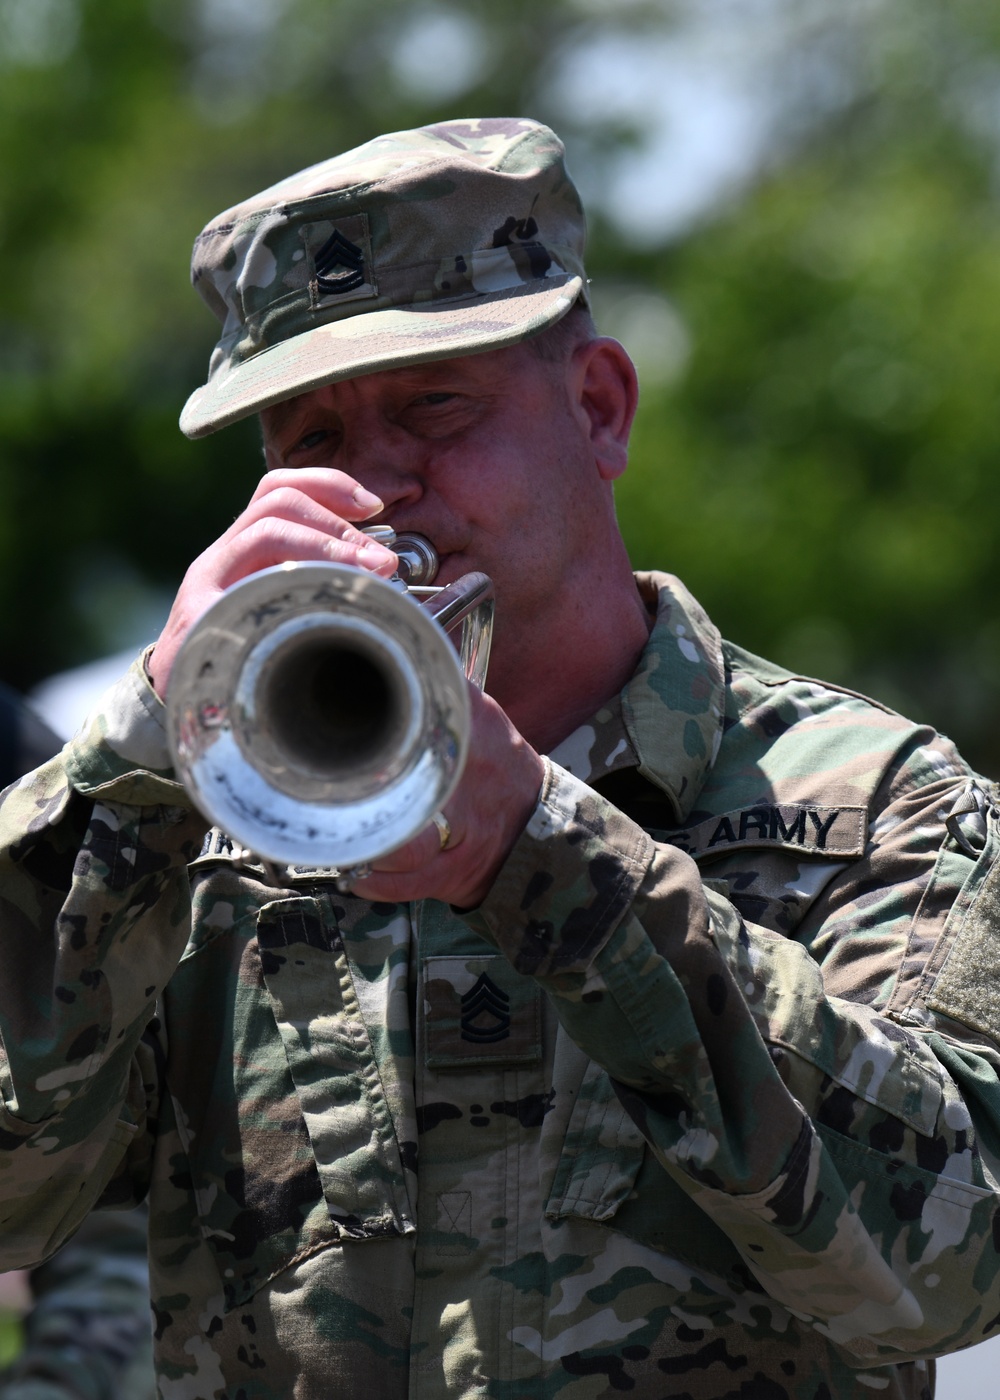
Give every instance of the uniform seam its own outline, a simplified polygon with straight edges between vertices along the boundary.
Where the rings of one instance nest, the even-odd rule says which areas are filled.
[[[343,1235],[339,1232],[328,1237],[317,1241],[292,1255],[264,1278],[260,1282],[252,1292],[255,1293],[272,1282],[290,1268],[296,1267],[307,1259],[318,1253],[335,1246],[343,1249]],[[336,1226],[334,1221],[334,1230]]]

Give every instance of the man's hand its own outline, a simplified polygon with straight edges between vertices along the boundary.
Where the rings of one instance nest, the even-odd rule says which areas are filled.
[[[148,670],[156,693],[164,699],[173,662],[190,627],[226,588],[256,571],[291,560],[333,562],[355,565],[388,578],[396,569],[396,555],[360,532],[352,522],[365,521],[382,511],[382,501],[345,473],[329,468],[277,469],[264,475],[250,502],[226,532],[192,563],[184,578],[165,627],[149,659]]]
[[[471,687],[472,729],[469,757],[460,784],[443,812],[452,830],[449,845],[442,851],[439,829],[432,822],[409,843],[372,864],[372,874],[348,886],[364,899],[392,902],[432,897],[467,909],[481,904],[535,807],[544,777],[544,761],[517,731],[495,701]]]
[[[272,470],[263,477],[249,504],[230,528],[192,563],[185,576],[164,629],[150,657],[148,668],[157,695],[164,698],[174,659],[191,626],[226,588],[255,572],[289,560],[330,561],[355,565],[388,578],[395,570],[397,556],[362,533],[355,525],[382,512],[382,501],[338,469],[308,468]],[[543,762],[494,701],[470,686],[473,722],[469,757],[463,777],[444,813],[452,831],[448,847],[442,851],[439,830],[432,823],[406,845],[374,864],[372,876],[357,883],[357,893],[365,898],[392,901],[431,897],[473,908],[485,896],[535,806],[544,776]]]

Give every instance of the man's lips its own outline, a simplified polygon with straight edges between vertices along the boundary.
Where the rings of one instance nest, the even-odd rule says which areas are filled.
[[[432,582],[433,586],[443,586],[453,582],[476,567],[468,558],[461,549],[450,548],[426,532],[412,528],[392,525],[398,536],[417,534],[431,543],[438,556],[438,569]]]

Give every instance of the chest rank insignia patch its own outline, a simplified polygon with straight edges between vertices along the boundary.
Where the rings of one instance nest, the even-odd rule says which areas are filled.
[[[343,235],[339,229],[335,229],[314,257],[317,289],[324,295],[338,295],[356,290],[365,284],[364,253],[362,249]]]
[[[496,1042],[507,1038],[511,1033],[510,997],[493,982],[486,973],[482,973],[474,985],[461,997],[461,1035],[463,1040],[481,1044]]]
[[[538,1064],[541,1054],[542,993],[534,980],[518,973],[501,954],[473,954],[421,955],[423,994],[418,1003],[418,1043],[423,1040],[426,1066],[431,1070],[450,1070],[482,1065],[497,1069],[507,1066]]]

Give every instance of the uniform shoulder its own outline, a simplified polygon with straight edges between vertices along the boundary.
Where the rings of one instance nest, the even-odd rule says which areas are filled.
[[[723,738],[710,786],[742,785],[750,774],[756,789],[780,795],[781,800],[880,806],[903,793],[933,783],[965,782],[973,773],[947,737],[925,724],[905,717],[883,703],[841,686],[799,675],[729,643],[722,644],[726,674],[726,712]],[[730,807],[741,803],[727,798]]]
[[[846,687],[791,671],[724,639],[722,644],[723,654],[731,688],[741,691],[749,702],[753,703],[755,689],[760,695],[786,688],[790,693],[800,691],[815,699],[827,696],[832,703],[851,701],[870,707],[904,724],[912,723],[889,706],[874,698]]]

